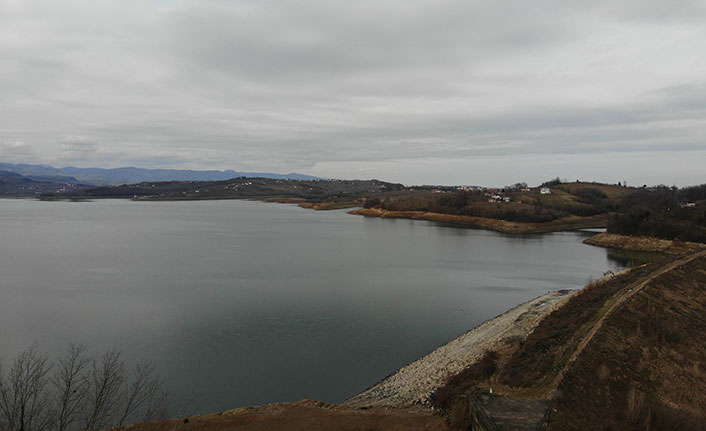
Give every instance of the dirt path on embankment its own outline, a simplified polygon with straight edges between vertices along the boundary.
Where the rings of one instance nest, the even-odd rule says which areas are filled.
[[[602,315],[590,329],[577,346],[551,383],[550,387],[552,390],[557,388],[566,373],[603,325],[606,320],[619,308],[628,300],[639,292],[656,278],[670,271],[695,259],[706,255],[706,250],[680,258],[652,273],[645,278],[630,285],[613,296],[604,305],[605,310]]]
[[[346,401],[344,405],[355,407],[388,405],[395,406],[414,404],[428,405],[430,395],[446,382],[447,378],[479,360],[487,350],[500,350],[510,342],[514,342],[527,336],[545,316],[558,307],[562,306],[577,291],[563,290],[548,293],[518,306],[497,317],[486,322],[435,350],[429,354],[409,364],[372,387]]]

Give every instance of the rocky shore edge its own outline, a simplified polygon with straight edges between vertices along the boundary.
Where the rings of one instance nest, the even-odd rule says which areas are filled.
[[[527,337],[542,319],[554,310],[566,303],[578,290],[553,291],[519,305],[496,317],[487,321],[392,374],[373,386],[347,400],[343,404],[352,407],[420,405],[430,406],[430,397],[436,389],[444,385],[449,376],[455,375],[465,368],[479,360],[487,350],[501,351],[512,343],[516,343]]]

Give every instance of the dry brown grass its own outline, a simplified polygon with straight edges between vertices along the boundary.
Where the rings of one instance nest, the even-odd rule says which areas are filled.
[[[541,322],[510,358],[499,374],[498,379],[501,383],[509,386],[526,388],[547,386],[561,369],[590,328],[602,315],[605,302],[618,291],[639,279],[640,273],[634,272],[609,280],[589,283],[580,293],[572,297],[565,306],[556,310]]]
[[[630,188],[614,185],[595,183],[590,183],[580,182],[578,183],[564,183],[555,187],[573,194],[577,192],[578,190],[588,188],[600,190],[602,192],[610,199],[621,198],[635,192],[636,188]]]
[[[660,262],[637,268],[612,280],[593,282],[541,322],[531,335],[506,357],[489,356],[453,377],[435,395],[435,405],[446,413],[454,426],[468,420],[467,401],[484,388],[493,387],[495,392],[522,398],[542,397],[553,393],[554,399],[548,424],[548,430],[701,430],[706,422],[706,342],[703,336],[706,331],[706,257],[699,253],[680,257],[666,257]],[[492,358],[493,368],[486,368]]]
[[[616,430],[701,430],[706,420],[706,375],[703,371],[706,358],[706,343],[703,335],[706,330],[706,259],[701,257],[658,277],[615,312],[588,346],[564,378],[550,423],[550,430],[579,429]]]

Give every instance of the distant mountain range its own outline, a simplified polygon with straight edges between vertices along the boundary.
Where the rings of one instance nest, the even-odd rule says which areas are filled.
[[[24,176],[15,172],[0,170],[0,195],[21,196],[34,196],[46,193],[57,193],[74,192],[93,186],[79,183],[75,178],[62,176],[52,177],[35,176],[31,177]]]
[[[312,180],[317,180],[322,178],[295,173],[283,174],[256,172],[242,172],[231,170],[220,171],[216,170],[203,170],[146,169],[130,167],[108,169],[100,168],[85,168],[69,167],[57,168],[47,165],[14,164],[10,163],[0,163],[0,170],[19,174],[33,180],[53,182],[98,185],[118,185],[152,181],[220,181],[240,177],[257,177],[277,179]]]

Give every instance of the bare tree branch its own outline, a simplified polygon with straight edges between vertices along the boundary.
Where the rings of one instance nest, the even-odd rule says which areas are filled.
[[[166,416],[167,395],[161,391],[162,382],[156,374],[153,365],[142,363],[127,373],[119,350],[113,349],[106,352],[98,362],[85,356],[86,346],[79,344],[70,344],[63,357],[58,358],[51,378],[47,377],[52,367],[45,355],[39,354],[36,345],[15,357],[7,375],[0,366],[0,431],[94,431],[106,426],[120,426],[131,420],[142,421]]]
[[[4,425],[8,431],[44,431],[50,428],[52,417],[50,409],[50,401],[46,388],[48,380],[46,376],[50,369],[46,355],[39,354],[36,345],[23,352],[14,360],[7,376],[0,374],[0,414],[3,418]]]
[[[89,382],[87,372],[90,361],[84,355],[86,347],[80,344],[71,344],[67,349],[65,356],[59,359],[51,382],[56,392],[56,415],[55,430],[60,431],[68,431],[79,419],[79,414],[82,408],[85,408],[85,403],[87,396],[87,389]]]
[[[112,349],[104,354],[99,365],[94,361],[91,373],[88,408],[88,413],[85,424],[84,430],[95,430],[106,425],[115,412],[117,398],[125,379],[124,365],[120,360],[120,351]]]
[[[132,379],[128,386],[121,396],[121,404],[117,422],[117,426],[122,426],[127,418],[142,406],[149,404],[150,400],[155,398],[159,392],[162,383],[154,376],[154,367],[150,364],[142,364],[135,367],[132,374]]]

